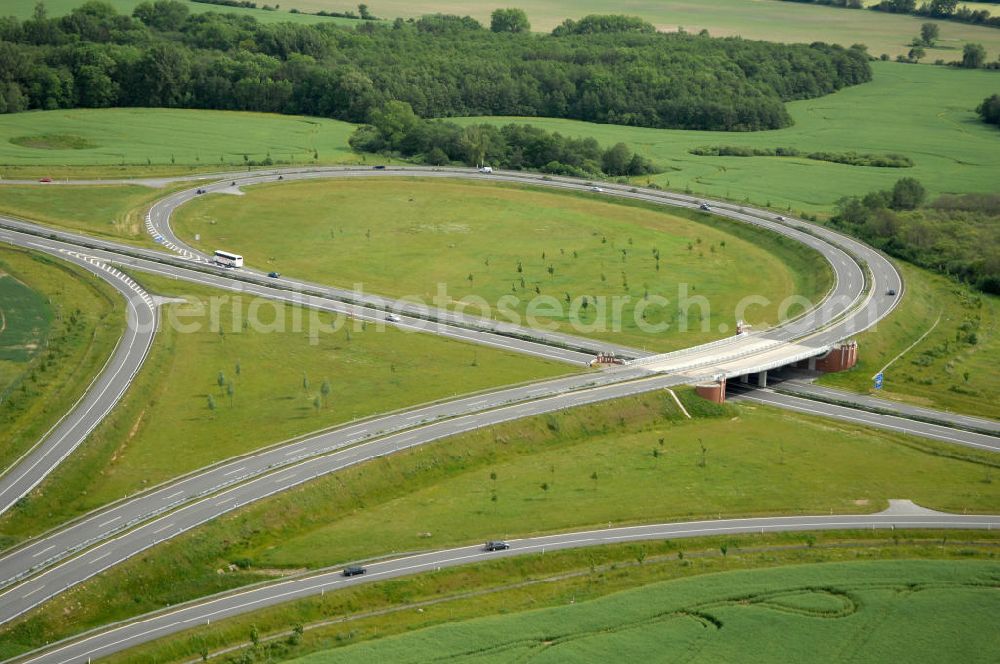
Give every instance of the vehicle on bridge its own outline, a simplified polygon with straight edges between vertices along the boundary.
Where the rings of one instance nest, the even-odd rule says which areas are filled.
[[[229,268],[240,268],[244,266],[244,258],[240,255],[235,254],[220,250],[215,250],[213,258],[213,262],[221,266]]]

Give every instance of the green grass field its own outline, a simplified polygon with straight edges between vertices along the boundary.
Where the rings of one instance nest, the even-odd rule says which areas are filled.
[[[293,661],[302,664],[342,662],[506,661],[561,662],[653,661],[720,662],[813,661],[819,657],[858,662],[913,661],[992,662],[997,643],[993,617],[1000,604],[995,582],[1000,569],[996,562],[893,561],[828,564],[715,574],[651,585],[585,603],[463,622],[321,653]]]
[[[244,154],[250,161],[263,161],[269,154],[274,162],[305,163],[333,163],[357,161],[346,143],[354,125],[329,119],[256,113],[175,109],[79,109],[52,111],[36,111],[0,116],[0,177],[15,178],[25,174],[80,174],[80,166],[101,166],[105,168],[84,170],[87,176],[137,175],[198,170],[232,170],[244,166]],[[48,141],[54,148],[27,147],[10,142],[15,139],[47,136],[61,138]],[[63,147],[70,141],[67,137],[80,139],[95,147],[79,149]]]
[[[11,248],[2,248],[0,255],[0,297],[0,396],[0,469],[5,469],[33,444],[71,407],[106,361],[124,330],[124,305],[111,288],[85,271],[43,256]]]
[[[159,189],[136,185],[82,186],[0,185],[0,213],[9,214],[45,224],[93,235],[142,244],[154,245],[144,226],[144,215],[154,201],[179,188],[190,187],[190,182],[182,185]]]
[[[828,213],[840,197],[890,188],[899,177],[917,177],[932,194],[995,191],[1000,165],[1000,131],[979,121],[974,110],[991,89],[1000,89],[1000,74],[993,72],[875,62],[874,81],[816,99],[792,102],[786,105],[796,124],[783,130],[747,133],[648,129],[539,118],[490,118],[494,123],[523,122],[573,136],[591,136],[606,146],[622,140],[668,170],[648,180],[668,188],[747,201],[776,208]],[[709,157],[690,155],[688,149],[718,144],[767,148],[793,147],[805,152],[901,153],[916,162],[912,169],[861,167],[797,158],[755,157]],[[485,118],[462,118],[455,120],[464,124],[483,122]]]
[[[995,398],[1000,392],[1000,375],[995,368],[1000,352],[1000,298],[976,292],[939,275],[902,263],[900,267],[906,286],[905,295],[900,305],[890,316],[875,327],[859,336],[859,363],[852,371],[823,375],[820,383],[874,394],[872,376],[905,351],[885,372],[885,381],[878,395],[921,405],[1000,419],[1000,406]],[[910,350],[906,350],[928,332],[927,336]],[[976,343],[970,343],[970,333],[975,335]]]
[[[307,14],[292,14],[287,10],[296,7],[304,11],[314,12],[323,9],[328,11],[332,9],[342,11],[348,9],[357,10],[348,4],[332,8],[329,4],[312,8],[290,4],[278,11],[270,11],[259,8],[266,4],[272,6],[281,5],[281,2],[265,2],[257,0],[258,9],[219,6],[192,2],[184,2],[192,14],[209,12],[232,13],[242,16],[252,17],[261,23],[270,23],[286,21],[297,23],[322,24],[332,23],[340,25],[352,26],[357,25],[359,21],[339,18],[311,16]],[[13,15],[23,20],[32,17],[36,0],[8,0],[4,3],[3,15]],[[60,16],[69,13],[72,9],[81,5],[84,0],[46,0],[45,5],[49,16]],[[144,0],[101,0],[113,6],[119,14],[130,14]]]
[[[310,311],[265,301],[229,299],[231,295],[141,274],[136,277],[153,292],[187,297],[188,303],[166,305],[155,347],[125,399],[77,452],[19,508],[4,515],[0,528],[11,543],[13,539],[39,532],[66,519],[185,472],[267,445],[351,420],[462,393],[568,373],[568,366],[420,334],[345,321],[334,331],[332,317],[319,314],[316,323],[329,326],[312,340]],[[212,324],[212,310],[218,311],[218,325]]]
[[[0,641],[48,640],[134,614],[287,573],[364,558],[542,532],[715,516],[879,511],[889,498],[908,497],[925,506],[959,511],[994,511],[1000,494],[1000,483],[994,482],[996,456],[962,450],[836,422],[759,407],[713,406],[685,390],[681,396],[698,419],[685,420],[667,394],[653,394],[510,423],[489,430],[460,436],[343,471],[239,510],[153,549],[87,582],[81,589],[52,601],[20,622],[0,629]]]
[[[207,252],[219,247],[245,255],[248,265],[348,287],[358,283],[368,292],[434,302],[443,285],[446,295],[437,302],[458,308],[466,300],[468,312],[539,327],[558,324],[561,331],[663,350],[685,347],[732,333],[737,319],[746,317],[759,326],[775,324],[781,300],[796,293],[815,301],[828,289],[829,275],[815,269],[813,253],[779,238],[700,215],[681,216],[645,206],[610,203],[592,195],[570,195],[493,183],[408,179],[351,181],[301,182],[256,186],[245,197],[206,196],[178,210],[173,224],[179,234]],[[739,300],[747,295],[765,295],[772,303],[738,314]],[[711,311],[683,304],[682,297],[706,297]],[[616,316],[617,297],[627,297]],[[473,299],[489,305],[486,313]]]

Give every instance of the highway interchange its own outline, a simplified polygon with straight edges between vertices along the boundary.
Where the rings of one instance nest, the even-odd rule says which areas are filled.
[[[859,242],[802,222],[777,221],[771,214],[717,202],[712,212],[790,236],[817,249],[835,269],[835,287],[815,309],[784,325],[758,334],[735,336],[705,346],[660,356],[625,347],[610,348],[623,357],[638,358],[633,365],[476,395],[386,415],[296,440],[213,466],[101,510],[7,552],[0,559],[0,623],[12,619],[54,595],[147,548],[238,507],[336,470],[413,446],[504,421],[686,383],[723,373],[730,377],[784,364],[805,353],[816,353],[878,322],[899,300],[882,296],[888,288],[903,293],[898,273],[884,257]],[[149,227],[177,256],[55,230],[13,219],[0,219],[0,240],[70,259],[114,283],[130,302],[130,331],[79,406],[61,422],[67,434],[46,436],[25,460],[0,478],[0,495],[7,506],[35,485],[79,444],[124,392],[148,351],[155,326],[155,305],[126,277],[111,272],[113,264],[385,323],[387,312],[399,312],[398,325],[581,365],[608,345],[566,335],[544,333],[305,282],[283,279],[278,284],[250,270],[226,272],[210,267],[198,253],[172,234],[168,219],[176,207],[200,195],[193,188],[161,199],[150,211]],[[739,397],[996,451],[997,437],[760,391]],[[378,171],[352,169],[286,170],[281,179],[418,175],[422,177],[483,177],[473,170],[406,169]],[[699,199],[625,187],[605,186],[601,194],[696,208]],[[589,183],[562,178],[546,179],[525,174],[501,174],[490,178],[560,188],[590,189]],[[198,187],[209,190],[275,180],[275,172],[218,176],[219,182]],[[932,527],[979,527],[996,525],[992,516],[973,521],[954,515],[935,515]],[[136,633],[123,640],[113,635],[91,637],[86,648],[124,647],[138,642]],[[845,519],[875,519],[871,517],[818,517],[808,527],[844,527]],[[81,661],[85,655],[62,649],[48,661]],[[259,590],[274,601],[286,596],[277,588]],[[806,527],[778,519],[766,528]],[[235,603],[226,610],[234,613],[257,605]],[[570,534],[561,536],[563,545],[580,539]],[[431,559],[451,556],[441,552],[426,554]],[[614,537],[644,536],[638,530]],[[531,551],[530,547],[513,547],[512,553]],[[147,640],[161,632],[143,631]],[[427,569],[403,566],[411,573]]]

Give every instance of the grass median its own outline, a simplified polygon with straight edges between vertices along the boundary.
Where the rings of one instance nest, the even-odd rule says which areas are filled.
[[[715,406],[684,390],[681,397],[696,419],[686,420],[668,394],[652,394],[523,420],[456,437],[347,469],[239,510],[151,550],[57,598],[27,616],[0,629],[0,638],[14,643],[35,644],[152,609],[287,574],[355,560],[470,543],[492,538],[628,524],[763,514],[870,513],[884,508],[888,498],[909,498],[924,506],[956,512],[994,512],[1000,498],[996,456],[763,407]]]
[[[0,212],[42,224],[110,239],[149,246],[155,246],[145,227],[145,214],[156,200],[176,190],[189,187],[190,183],[163,188],[153,188],[137,185],[74,186],[52,185],[0,185]]]
[[[209,195],[179,209],[173,222],[177,233],[208,253],[220,248],[242,254],[250,266],[294,276],[465,311],[470,313],[649,349],[674,350],[732,334],[740,317],[760,326],[775,325],[786,299],[816,301],[827,292],[832,275],[815,251],[779,236],[700,213],[670,210],[650,204],[609,201],[593,194],[570,194],[493,182],[409,178],[340,180],[275,183],[248,188],[246,196]],[[803,309],[798,303],[788,309],[793,315]]]

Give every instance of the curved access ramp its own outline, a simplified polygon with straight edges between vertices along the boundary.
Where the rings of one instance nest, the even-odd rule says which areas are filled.
[[[75,249],[55,250],[41,242],[18,242],[6,231],[0,230],[0,241],[5,241],[70,262],[96,275],[109,284],[125,298],[127,308],[125,332],[106,364],[71,410],[30,449],[0,475],[0,513],[5,512],[35,487],[83,442],[120,399],[147,357],[157,325],[157,314],[154,299],[129,277],[107,263]]]

